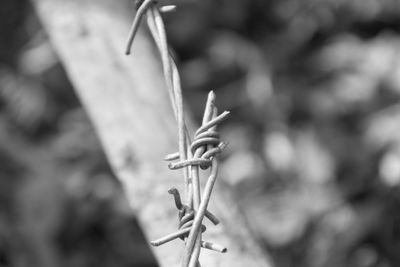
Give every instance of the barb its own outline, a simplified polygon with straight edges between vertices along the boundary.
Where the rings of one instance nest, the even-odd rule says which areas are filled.
[[[215,95],[212,90],[208,95],[201,128],[196,131],[193,142],[191,142],[185,122],[183,112],[183,105],[181,85],[178,69],[168,50],[165,28],[160,12],[170,12],[175,10],[176,6],[159,6],[157,0],[136,0],[137,13],[130,29],[125,52],[130,55],[133,42],[143,16],[147,15],[147,24],[160,54],[167,88],[178,127],[179,152],[167,155],[165,161],[178,161],[169,163],[168,167],[173,170],[183,169],[185,195],[186,205],[182,201],[179,191],[174,187],[167,191],[173,195],[175,204],[178,210],[179,224],[178,230],[152,242],[155,247],[179,238],[187,242],[182,263],[182,267],[199,267],[200,247],[224,253],[228,250],[225,247],[202,240],[202,233],[206,231],[206,227],[202,223],[204,217],[208,218],[216,226],[219,222],[218,218],[207,210],[213,187],[217,177],[218,169],[218,161],[217,157],[225,148],[227,144],[220,141],[220,137],[216,129],[218,124],[224,121],[229,115],[228,110],[219,115],[215,106]],[[200,169],[205,170],[210,169],[210,175],[207,180],[202,197],[201,192],[199,175]]]
[[[171,188],[168,192],[173,195],[176,207],[179,211],[179,230],[156,240],[149,242],[154,246],[159,246],[163,244],[167,243],[178,238],[184,240],[189,234],[191,230],[195,216],[195,212],[189,206],[182,204],[179,191],[175,188]],[[224,253],[228,250],[226,248],[220,245],[209,242],[202,241],[201,246],[208,249],[223,253]],[[210,221],[216,225],[219,223],[218,219],[213,214],[206,210],[205,210],[204,214]],[[202,223],[200,226],[200,231],[203,232],[207,229]]]
[[[218,170],[218,161],[216,156],[225,148],[226,144],[219,141],[219,136],[216,130],[216,125],[224,120],[229,113],[224,113],[217,117],[217,109],[214,104],[215,94],[211,91],[208,98],[207,104],[203,118],[203,124],[196,132],[195,138],[191,146],[191,149],[194,153],[194,157],[206,158],[211,160],[211,172],[209,177],[208,177],[201,201],[195,206],[197,210],[193,224],[192,229],[189,234],[183,260],[183,266],[188,266],[192,267],[196,266],[196,257],[198,257],[199,252],[199,240],[201,244],[201,233],[199,230],[206,211],[217,176]],[[198,166],[193,167],[193,181],[198,180]],[[200,194],[199,187],[194,190],[198,190],[198,194]]]
[[[172,194],[174,197],[175,204],[178,210],[185,208],[183,204],[182,203],[179,191],[176,188],[172,188],[168,190],[168,193]],[[205,211],[205,215],[214,225],[218,225],[219,223],[219,219],[218,221],[217,217],[207,210]]]

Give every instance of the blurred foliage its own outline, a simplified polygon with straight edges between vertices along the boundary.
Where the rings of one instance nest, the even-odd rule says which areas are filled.
[[[203,0],[179,4],[178,12],[165,15],[169,39],[181,69],[185,97],[196,118],[200,119],[206,93],[211,89],[216,91],[221,109],[231,109],[233,117],[221,127],[222,135],[230,142],[222,169],[223,183],[234,192],[256,236],[275,260],[277,267],[393,267],[400,266],[400,191],[400,104],[400,7],[396,0],[269,0]],[[119,185],[111,173],[92,128],[73,91],[70,83],[40,24],[26,1],[4,0],[0,12],[0,158],[2,165],[0,172],[0,266],[156,266],[134,217],[130,212]]]

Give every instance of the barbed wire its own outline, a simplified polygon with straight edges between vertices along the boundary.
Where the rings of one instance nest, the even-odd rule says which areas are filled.
[[[223,246],[202,240],[202,233],[207,229],[202,223],[205,216],[216,226],[219,222],[218,218],[207,210],[211,195],[218,173],[218,155],[226,148],[226,143],[220,141],[217,126],[229,116],[229,112],[225,111],[219,115],[215,103],[215,94],[212,90],[208,95],[201,127],[195,133],[193,141],[192,142],[184,120],[182,92],[180,78],[176,64],[170,55],[168,47],[164,23],[160,13],[173,11],[177,8],[172,5],[161,6],[157,0],[137,0],[135,4],[137,11],[129,33],[125,53],[129,55],[136,34],[143,16],[147,16],[147,25],[160,53],[164,75],[172,106],[178,127],[178,140],[179,152],[167,155],[165,159],[170,162],[168,166],[171,170],[182,169],[184,178],[184,187],[186,204],[182,203],[179,191],[175,188],[171,188],[168,192],[173,195],[176,207],[178,211],[179,226],[177,231],[151,242],[156,247],[178,238],[185,240],[186,244],[181,267],[200,267],[199,258],[201,247],[223,253],[228,250]],[[200,169],[205,170],[210,169],[210,173],[201,196],[200,180],[199,175]]]

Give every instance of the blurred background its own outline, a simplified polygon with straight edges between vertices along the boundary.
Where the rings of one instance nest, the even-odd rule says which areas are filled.
[[[165,16],[169,40],[179,63],[187,105],[199,122],[205,96],[210,89],[216,92],[220,109],[232,110],[232,116],[221,128],[222,138],[230,143],[223,157],[222,182],[231,188],[244,212],[254,233],[278,267],[400,267],[400,4],[395,0],[203,0],[179,5],[177,12]],[[53,48],[32,7],[27,0],[1,0],[0,12],[0,266],[80,267],[97,266],[156,267],[153,257],[117,181],[111,172],[94,131]]]

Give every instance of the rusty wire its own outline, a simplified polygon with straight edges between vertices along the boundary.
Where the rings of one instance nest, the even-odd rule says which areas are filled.
[[[215,226],[220,222],[212,213],[207,210],[213,188],[218,172],[218,162],[217,155],[222,152],[226,144],[220,141],[216,126],[228,117],[229,112],[225,111],[219,115],[215,103],[215,95],[212,90],[208,96],[201,126],[195,133],[192,143],[184,119],[182,93],[179,73],[176,65],[169,52],[164,24],[160,12],[167,12],[175,10],[176,6],[161,6],[157,0],[136,0],[136,6],[137,12],[129,33],[125,53],[130,54],[134,38],[144,14],[147,18],[147,25],[160,53],[163,67],[164,76],[178,127],[178,136],[179,152],[168,155],[165,159],[169,161],[178,160],[177,162],[170,162],[168,166],[172,170],[183,169],[186,205],[182,203],[179,191],[175,187],[167,191],[173,195],[179,216],[179,227],[177,231],[151,242],[155,246],[159,246],[177,238],[187,241],[181,267],[200,267],[199,258],[201,247],[223,253],[227,251],[225,247],[202,240],[202,233],[207,229],[202,223],[204,217],[208,218]],[[199,174],[200,170],[210,169],[210,173],[201,196],[200,180]]]

